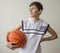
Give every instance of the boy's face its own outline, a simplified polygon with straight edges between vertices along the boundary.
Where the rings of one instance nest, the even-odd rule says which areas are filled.
[[[31,5],[33,6],[29,7],[30,16],[33,17],[38,17],[41,13],[40,9],[39,11],[38,9],[35,5]]]

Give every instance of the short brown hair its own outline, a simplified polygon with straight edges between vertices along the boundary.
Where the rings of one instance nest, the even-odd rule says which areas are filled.
[[[33,4],[34,5],[38,8],[39,11],[40,9],[43,10],[43,5],[39,2],[35,1],[33,2],[29,5],[30,8]]]

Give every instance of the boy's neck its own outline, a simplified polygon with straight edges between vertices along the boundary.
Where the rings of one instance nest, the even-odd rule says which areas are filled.
[[[37,17],[32,17],[33,22],[34,21],[37,21],[41,18]]]

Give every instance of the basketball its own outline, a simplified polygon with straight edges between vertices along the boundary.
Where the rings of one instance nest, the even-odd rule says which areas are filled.
[[[26,35],[22,32],[18,30],[13,30],[15,31],[11,31],[7,36],[8,43],[9,42],[17,42],[16,46],[18,44],[19,44],[18,48],[23,47],[26,43]]]

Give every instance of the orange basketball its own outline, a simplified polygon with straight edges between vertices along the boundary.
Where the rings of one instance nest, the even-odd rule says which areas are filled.
[[[18,30],[13,30],[15,31],[10,32],[8,36],[7,34],[7,40],[10,42],[17,42],[16,46],[18,44],[19,44],[18,48],[23,47],[25,45],[26,41],[26,35],[22,32]]]

